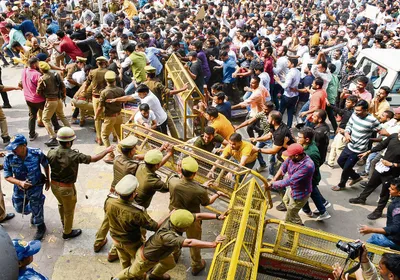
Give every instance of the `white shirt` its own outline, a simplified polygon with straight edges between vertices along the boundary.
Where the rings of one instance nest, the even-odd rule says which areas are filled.
[[[319,77],[323,79],[324,83],[322,88],[325,90],[326,90],[328,85],[332,78],[332,75],[328,69],[327,68],[326,73],[319,72],[317,68],[317,65],[313,65],[311,71],[313,75],[315,78]]]
[[[146,97],[145,96],[142,100],[139,96],[137,92],[130,96],[136,99],[140,100],[140,104],[146,103],[148,104],[150,108],[154,113],[156,117],[157,123],[157,125],[160,125],[164,123],[167,119],[167,115],[163,108],[162,107],[160,102],[158,98],[151,92],[149,92]]]
[[[149,116],[150,117],[146,118],[142,115],[140,111],[137,112],[134,117],[134,123],[137,124],[143,125],[146,124],[151,127],[152,124],[154,120],[157,120],[156,116],[152,110],[149,111]]]
[[[316,56],[312,57],[310,56],[309,52],[308,52],[304,54],[301,61],[302,61],[301,68],[301,78],[303,78],[307,75],[304,72],[304,71],[307,66],[307,64],[313,64],[316,58]]]
[[[285,81],[285,77],[288,72],[288,60],[286,56],[285,56],[277,58],[276,67],[273,68],[273,70],[274,74],[278,76],[283,83]]]
[[[269,93],[270,93],[270,77],[267,72],[263,72],[258,76],[260,79],[261,85],[262,85],[266,88]],[[269,100],[266,101],[269,101],[270,99],[270,98],[269,96]]]

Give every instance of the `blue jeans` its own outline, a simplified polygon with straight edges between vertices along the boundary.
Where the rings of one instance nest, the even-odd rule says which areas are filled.
[[[400,245],[395,244],[395,243],[382,234],[374,234],[367,240],[367,244],[368,243],[376,245],[383,247],[388,247],[395,250],[399,250],[400,252]]]
[[[321,215],[325,213],[326,212],[326,208],[323,204],[327,201],[325,199],[320,192],[318,186],[316,185],[314,186],[313,184],[312,189],[311,198],[316,206],[320,214]],[[307,213],[311,213],[311,209],[310,208],[308,200],[307,203],[303,206],[302,210]]]
[[[125,95],[130,95],[134,94],[136,89],[134,83],[132,82],[126,87],[125,91]]]
[[[293,120],[293,117],[299,97],[298,96],[292,97],[288,97],[284,95],[283,95],[281,100],[280,109],[282,116],[287,109],[288,119],[287,124],[288,128],[291,128]]]
[[[347,182],[350,177],[353,181],[361,177],[360,176],[354,171],[353,167],[355,166],[359,159],[358,155],[360,154],[351,151],[347,145],[340,155],[337,161],[339,165],[342,169],[342,172],[340,182],[338,185],[341,188],[345,188]]]
[[[371,165],[372,160],[376,158],[378,156],[378,152],[373,153],[369,154],[367,159],[366,161],[365,172],[368,173],[369,173]]]
[[[300,111],[299,110],[299,114],[305,112],[309,110],[310,101],[307,101],[302,107]],[[306,116],[301,118],[303,122],[306,122]]]
[[[257,142],[256,145],[257,148],[262,148],[266,146],[268,147],[266,148],[271,148],[273,144],[271,139],[266,141],[262,142]],[[263,158],[263,154],[262,153],[258,153],[258,157],[257,158],[259,162],[260,166],[266,166],[266,162]],[[267,159],[269,162],[271,155],[268,154],[267,157],[269,159]]]

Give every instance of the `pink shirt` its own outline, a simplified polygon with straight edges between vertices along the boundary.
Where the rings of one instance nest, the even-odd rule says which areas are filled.
[[[40,103],[45,101],[45,98],[37,94],[36,91],[38,83],[39,78],[41,77],[41,73],[39,71],[29,68],[24,68],[21,79],[22,79],[22,83],[24,96],[26,100],[32,103]]]
[[[369,103],[371,102],[372,98],[372,94],[366,90],[365,89],[363,93],[361,93],[357,90],[356,89],[353,93],[353,94],[358,96],[359,98],[364,100],[368,102]]]
[[[247,106],[250,106],[250,117],[253,117],[258,113],[262,112],[265,106],[265,101],[269,94],[266,88],[260,85],[257,89],[254,90],[250,97],[241,103]]]
[[[326,108],[326,104],[327,94],[325,90],[324,89],[320,89],[318,90],[317,90],[311,95],[310,100],[309,110],[314,110],[321,109],[325,110]],[[308,114],[307,118],[310,122],[313,113],[309,114]]]

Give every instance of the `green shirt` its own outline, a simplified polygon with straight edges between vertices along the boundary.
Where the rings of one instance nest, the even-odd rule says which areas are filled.
[[[336,74],[332,74],[332,78],[328,85],[326,90],[327,94],[327,97],[330,104],[335,104],[339,88],[339,80]]]
[[[129,56],[132,62],[131,67],[134,79],[135,79],[136,83],[140,83],[145,81],[146,79],[146,74],[144,70],[144,68],[147,64],[147,60],[145,55],[146,54],[137,52],[132,52]]]
[[[320,154],[318,148],[315,143],[313,140],[309,145],[303,147],[306,154],[310,157],[313,162],[315,166],[315,169],[312,180],[312,184],[315,186],[318,185],[321,180],[321,176],[319,168],[322,165],[321,160]]]
[[[225,139],[220,135],[219,134],[215,134],[214,138],[209,143],[205,143],[204,138],[203,140],[203,135],[199,136],[193,144],[193,146],[194,146],[207,151],[211,153],[217,143],[222,144]]]

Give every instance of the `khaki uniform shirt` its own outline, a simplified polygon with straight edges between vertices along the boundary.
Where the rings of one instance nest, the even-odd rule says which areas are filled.
[[[25,17],[25,18],[29,20],[33,20],[33,19],[35,15],[31,10],[29,10],[26,12],[23,10],[20,14]]]
[[[170,92],[171,91],[160,82],[156,80],[148,80],[142,83],[146,85],[149,87],[150,91],[154,93],[157,97],[161,103],[162,105],[166,104],[166,99]]]
[[[158,225],[147,213],[144,208],[133,203],[128,201],[125,201],[119,198],[113,198],[109,197],[106,201],[105,206],[105,211],[109,221],[110,229],[110,234],[113,239],[119,242],[124,243],[138,242],[141,241],[141,227],[151,231],[157,231]]]
[[[57,73],[48,72],[43,74],[43,76],[39,79],[37,89],[37,93],[42,96],[46,98],[59,98],[59,91],[64,89],[66,87],[65,86],[61,78]],[[60,82],[59,84],[61,88],[59,89],[57,86],[57,81],[56,76],[57,74]]]
[[[82,100],[82,98],[86,99],[88,101],[92,100],[91,87],[90,85],[86,91],[85,92],[85,88],[87,81],[84,81],[82,85],[81,85],[76,93],[75,92],[74,98],[80,100]]]
[[[72,77],[75,72],[80,71],[81,70],[77,67],[76,63],[72,63],[67,65],[65,71],[66,69],[67,74],[66,75],[66,79],[68,80],[72,80]]]
[[[33,58],[31,57],[36,57],[39,53],[43,53],[47,55],[48,57],[49,55],[49,54],[47,50],[44,48],[40,47],[36,49],[31,48],[29,51],[26,55],[28,59]]]
[[[126,175],[130,174],[134,175],[138,172],[137,171],[139,164],[139,162],[126,156],[122,154],[115,158],[113,167],[114,177],[111,187],[114,189],[118,182]]]
[[[169,217],[160,227],[155,234],[150,237],[145,243],[143,253],[146,259],[152,261],[157,262],[167,257],[177,249],[181,249],[184,242],[186,238],[180,233],[176,232],[170,221]]]
[[[100,92],[100,104],[105,108],[104,113],[105,117],[109,117],[115,114],[120,112],[122,108],[121,106],[122,102],[107,103],[106,100],[108,99],[112,99],[124,96],[125,95],[125,91],[121,88],[116,86],[115,85],[111,86],[108,85],[105,89]]]
[[[106,68],[98,68],[91,71],[90,72],[87,78],[87,80],[88,84],[92,86],[92,94],[94,94],[99,95],[101,90],[103,90],[107,85],[105,78],[104,79],[105,73],[109,70]]]
[[[136,191],[137,195],[134,200],[140,205],[147,209],[149,206],[155,193],[158,191],[164,193],[169,191],[168,187],[155,172],[153,172],[148,168],[147,168],[146,164],[142,164],[138,167],[138,171],[136,173],[136,178],[138,179],[139,185]]]
[[[58,182],[67,183],[75,183],[77,179],[79,164],[83,163],[86,164],[91,164],[91,156],[83,154],[76,150],[73,150],[69,148],[64,148],[61,146],[55,149],[51,149],[48,153],[47,157],[51,168],[51,179]]]
[[[200,213],[200,205],[205,206],[210,205],[210,200],[207,191],[197,183],[191,180],[185,178],[171,177],[168,182],[168,186],[170,193],[170,203],[169,210],[178,209],[185,209],[193,213]]]

